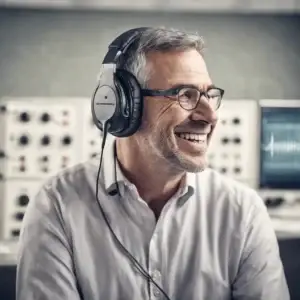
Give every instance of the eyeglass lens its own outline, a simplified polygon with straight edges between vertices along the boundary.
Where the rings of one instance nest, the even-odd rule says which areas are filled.
[[[213,110],[214,109],[218,109],[220,105],[221,97],[222,99],[221,91],[218,89],[213,88],[208,90],[206,93],[201,95],[200,91],[194,88],[183,88],[179,91],[178,96],[178,101],[182,108],[189,110],[195,109],[200,99],[200,95],[204,97],[209,103]]]

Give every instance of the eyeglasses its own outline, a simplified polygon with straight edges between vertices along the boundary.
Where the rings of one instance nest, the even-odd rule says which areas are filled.
[[[176,97],[179,104],[183,109],[188,110],[192,110],[196,108],[202,96],[204,96],[205,100],[209,103],[213,110],[217,110],[220,106],[224,94],[224,90],[213,86],[208,88],[206,91],[201,91],[196,88],[192,86],[184,85],[186,86],[181,86],[173,88],[166,90],[160,90],[142,89],[142,96],[158,96],[171,97]]]

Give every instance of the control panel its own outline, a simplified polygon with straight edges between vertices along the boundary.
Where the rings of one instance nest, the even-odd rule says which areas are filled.
[[[25,180],[21,179],[17,180],[12,179],[7,181],[0,181],[0,213],[1,211],[0,220],[0,239],[9,240],[18,238],[20,233],[21,225],[27,206],[30,200],[36,195],[42,184],[42,182],[37,180]]]
[[[12,239],[18,237],[23,216],[28,203],[45,180],[66,168],[86,160],[83,156],[85,145],[84,134],[89,132],[83,124],[91,125],[88,109],[90,109],[90,100],[86,98],[8,98],[0,100],[0,207],[0,239]]]
[[[80,153],[79,149],[81,140],[78,134],[77,112],[76,106],[71,104],[52,100],[28,101],[21,99],[21,100],[1,102],[0,111],[0,175],[4,180],[13,179],[29,179],[33,180],[45,178],[55,174],[61,170],[77,163],[80,159]]]
[[[228,176],[244,183],[252,187],[255,187],[257,180],[257,167],[259,158],[258,155],[258,122],[259,118],[257,101],[253,100],[224,100],[219,111],[219,120],[212,138],[211,145],[209,146],[208,157],[209,166]]]

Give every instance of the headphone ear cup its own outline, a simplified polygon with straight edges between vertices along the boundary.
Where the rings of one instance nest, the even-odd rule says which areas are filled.
[[[120,114],[120,118],[125,126],[123,130],[115,134],[116,136],[121,137],[127,137],[134,134],[137,131],[141,124],[142,119],[143,107],[143,97],[141,91],[141,87],[135,76],[128,71],[120,69],[116,71],[117,82],[119,82],[120,96],[120,107],[121,109]]]
[[[119,137],[123,136],[122,135],[122,133],[128,126],[128,117],[127,119],[125,114],[124,116],[125,105],[124,101],[126,100],[126,96],[124,92],[124,87],[123,89],[122,84],[118,79],[116,75],[115,74],[114,84],[117,96],[116,97],[116,107],[115,112],[113,116],[110,120],[110,124],[109,131],[112,135]]]

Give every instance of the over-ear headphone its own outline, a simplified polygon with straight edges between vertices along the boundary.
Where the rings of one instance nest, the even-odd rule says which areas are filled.
[[[141,35],[149,27],[142,27],[129,30],[123,33],[119,36],[109,45],[109,49],[102,63],[99,81],[92,98],[92,114],[95,125],[102,131],[105,123],[108,124],[108,133],[118,137],[126,137],[135,133],[138,129],[141,123],[143,108],[143,98],[141,92],[141,87],[135,76],[128,71],[123,69],[124,65],[126,61],[129,48],[138,40]]]

